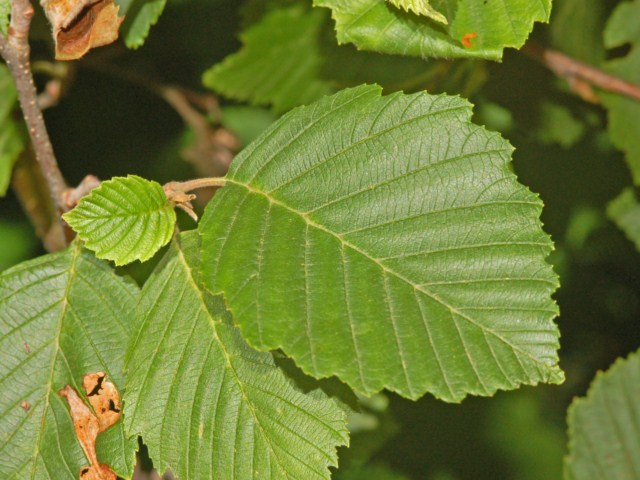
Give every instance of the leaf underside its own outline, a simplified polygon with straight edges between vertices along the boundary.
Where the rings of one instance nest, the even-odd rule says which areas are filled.
[[[536,21],[548,22],[552,0],[443,0],[438,3],[438,10],[450,23],[446,27],[427,18],[399,10],[385,0],[314,0],[314,6],[331,8],[339,43],[353,43],[360,49],[395,54],[424,57],[501,59],[505,47],[520,48],[524,43]],[[472,42],[465,46],[465,38]]]
[[[401,8],[408,12],[412,12],[418,15],[423,15],[441,23],[447,24],[448,23],[446,18],[434,8],[430,5],[428,0],[387,0],[393,5],[398,8]]]
[[[104,370],[119,387],[124,385],[122,370],[124,355],[123,345],[129,342],[131,311],[134,307],[138,291],[134,284],[116,276],[106,263],[96,260],[93,254],[81,249],[76,241],[68,250],[23,263],[3,273],[0,277],[0,392],[0,477],[4,479],[36,479],[77,480],[80,468],[89,464],[77,442],[67,404],[57,392],[68,383],[80,391],[83,374]],[[131,478],[137,441],[125,436],[122,421],[101,435],[97,450],[100,461],[111,466],[120,476]]]
[[[225,186],[208,206],[199,228],[203,237],[203,280],[211,292],[223,292],[234,319],[250,344],[261,350],[282,349],[306,372],[317,377],[336,375],[356,390],[368,394],[387,388],[414,399],[428,392],[448,401],[458,401],[468,394],[490,395],[498,389],[512,389],[522,383],[561,382],[564,377],[557,364],[558,332],[552,320],[558,310],[550,297],[558,281],[545,259],[552,245],[539,223],[541,201],[517,181],[508,168],[511,148],[505,140],[470,123],[471,106],[459,97],[397,94],[381,97],[379,86],[366,86],[342,92],[288,113],[233,161]]]
[[[597,375],[588,392],[586,397],[575,400],[568,411],[568,420],[570,441],[568,455],[565,459],[565,480],[588,480],[595,479],[612,480],[640,478],[640,351],[631,354],[627,359],[619,359],[609,371]]]
[[[170,469],[181,479],[330,479],[328,466],[337,464],[336,447],[347,443],[346,416],[331,399],[318,392],[306,394],[297,391],[274,362],[271,354],[258,352],[248,347],[224,310],[222,299],[208,294],[201,286],[198,279],[199,237],[195,231],[176,240],[143,289],[139,306],[141,328],[130,350],[124,412],[128,429],[143,436],[155,465],[161,470]]]
[[[173,207],[167,199],[162,187],[157,183],[133,175],[125,177],[116,177],[103,183],[80,200],[78,206],[62,216],[85,243],[86,247],[94,252],[98,258],[113,260],[116,265],[124,265],[136,260],[145,261],[152,257],[160,248],[168,243],[173,233],[176,217]]]

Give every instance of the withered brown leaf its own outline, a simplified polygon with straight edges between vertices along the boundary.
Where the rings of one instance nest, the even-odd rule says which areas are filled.
[[[113,0],[41,0],[41,4],[52,27],[53,36],[55,43],[55,56],[57,60],[73,60],[82,57],[89,49],[111,43],[117,39],[119,27],[123,19],[118,17],[119,7],[115,5]]]
[[[67,385],[58,393],[67,399],[77,438],[91,466],[81,468],[80,473],[81,480],[115,480],[116,476],[109,466],[102,464],[98,462],[95,444],[98,435],[116,422],[121,415],[119,394],[116,387],[113,383],[106,381],[106,374],[102,372],[88,373],[83,378],[83,386],[90,404],[94,411],[85,403],[72,386]]]

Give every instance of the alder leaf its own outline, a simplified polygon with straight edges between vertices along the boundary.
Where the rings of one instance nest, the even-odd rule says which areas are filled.
[[[161,185],[134,175],[123,177],[116,177],[103,183],[81,199],[78,205],[72,210],[63,215],[64,219],[85,243],[87,248],[95,252],[97,258],[113,260],[117,266],[127,264],[136,260],[145,261],[152,257],[160,248],[168,243],[173,233],[176,217],[172,204],[168,201]]]
[[[128,375],[124,398],[124,415],[128,431],[142,435],[155,466],[162,471],[170,469],[181,479],[330,479],[329,467],[337,464],[336,447],[348,443],[345,413],[333,401],[317,391],[306,394],[299,392],[275,364],[271,354],[256,352],[247,345],[231,322],[220,297],[213,297],[203,289],[198,278],[199,260],[199,237],[195,231],[178,237],[143,288],[139,305],[140,329],[131,344],[127,360]]]
[[[0,197],[5,196],[10,183],[13,166],[24,147],[23,139],[19,130],[12,116],[13,111],[16,104],[17,94],[13,79],[8,69],[5,65],[0,65]]]
[[[235,321],[250,344],[261,350],[281,349],[309,374],[318,377],[336,375],[361,393],[369,394],[387,388],[414,400],[428,391],[447,401],[460,401],[467,394],[492,395],[495,391],[540,382],[562,383],[563,375],[557,364],[558,332],[552,320],[558,311],[550,296],[559,282],[545,259],[553,245],[538,221],[542,203],[509,172],[511,146],[502,138],[470,123],[471,105],[459,97],[397,94],[382,97],[378,86],[365,86],[344,91],[287,114],[234,159],[225,184],[207,207],[199,228],[203,236],[203,278],[211,293],[223,292]]]
[[[636,84],[640,84],[640,24],[637,20],[640,16],[640,0],[621,2],[607,22],[604,34],[605,47],[614,48],[629,44],[631,48],[625,57],[616,58],[605,63],[606,70],[619,77]],[[600,96],[604,105],[608,110],[608,127],[612,142],[626,154],[626,159],[636,185],[640,185],[640,124],[638,120],[640,116],[640,102],[622,95],[602,91]]]
[[[120,15],[125,15],[125,19],[122,26],[122,34],[125,43],[128,48],[136,49],[143,45],[149,34],[151,27],[156,24],[164,10],[166,4],[166,0],[116,0],[116,4],[120,5]]]
[[[429,19],[400,11],[385,0],[314,0],[314,6],[331,8],[339,43],[353,43],[360,49],[395,54],[425,57],[459,58],[464,57],[501,60],[504,47],[520,48],[531,31],[535,21],[548,22],[552,0],[443,0],[438,3],[438,9],[449,21],[448,27],[438,24]]]
[[[625,359],[618,359],[607,372],[598,374],[590,387],[586,397],[575,399],[568,411],[569,443],[569,453],[565,460],[565,470],[564,479],[569,480],[590,480],[594,479],[611,480],[634,479],[640,477],[640,400],[640,350]]]
[[[0,398],[0,477],[4,479],[51,478],[58,480],[77,480],[80,469],[88,463],[77,440],[67,403],[58,393],[65,385],[73,385],[78,391],[85,373],[102,370],[121,388],[124,382],[122,369],[125,352],[124,345],[128,344],[138,290],[134,283],[117,276],[110,267],[74,242],[67,251],[41,257],[15,266],[0,275],[0,384],[2,388]],[[125,435],[121,421],[101,435],[97,450],[98,459],[125,478],[131,478],[137,441]]]
[[[401,8],[408,12],[412,12],[418,15],[423,15],[443,24],[447,24],[448,22],[445,16],[440,13],[430,5],[428,0],[387,0],[397,8]]]
[[[255,104],[273,104],[276,110],[285,111],[295,106],[311,102],[333,90],[329,83],[320,79],[318,74],[322,60],[317,39],[325,18],[323,12],[319,11],[306,12],[300,5],[292,8],[279,9],[267,14],[261,22],[251,27],[239,37],[245,46],[241,51],[228,57],[222,62],[209,69],[203,76],[203,81],[206,86],[234,99],[246,100],[250,97]]]

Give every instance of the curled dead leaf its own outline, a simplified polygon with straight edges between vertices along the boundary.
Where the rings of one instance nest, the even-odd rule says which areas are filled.
[[[76,435],[81,446],[91,466],[81,468],[80,480],[116,480],[116,476],[109,466],[98,463],[95,444],[98,435],[116,422],[121,415],[119,394],[114,384],[106,380],[106,374],[101,372],[87,374],[83,378],[83,386],[90,404],[94,411],[85,403],[74,388],[68,385],[59,391],[60,395],[67,399]]]
[[[87,397],[94,411],[99,423],[99,431],[102,432],[117,422],[121,415],[120,400],[119,394],[115,385],[111,382],[105,381],[106,374],[102,372],[86,374],[83,378],[83,387],[86,391]]]
[[[52,27],[55,44],[55,56],[57,60],[73,60],[82,57],[89,49],[111,43],[117,39],[119,27],[123,19],[118,17],[119,7],[115,5],[113,0],[41,0],[41,4]]]

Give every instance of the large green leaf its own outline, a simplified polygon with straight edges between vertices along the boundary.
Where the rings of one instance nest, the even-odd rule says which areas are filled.
[[[448,20],[449,26],[444,26],[424,17],[400,11],[385,0],[314,0],[314,5],[330,8],[336,24],[337,36],[340,43],[353,43],[360,49],[411,56],[456,58],[463,57],[483,58],[495,60],[501,59],[504,47],[520,48],[529,35],[535,21],[548,21],[551,8],[551,0],[441,0],[437,9]],[[463,41],[466,37],[472,42],[467,48]]]
[[[347,443],[346,416],[333,401],[317,391],[307,394],[300,393],[275,364],[271,354],[257,352],[248,347],[225,311],[221,297],[212,297],[201,287],[198,277],[199,237],[194,231],[177,239],[144,287],[139,306],[141,328],[132,344],[127,362],[128,374],[125,396],[125,415],[128,429],[143,436],[155,465],[162,470],[169,468],[181,479],[326,479],[330,478],[328,466],[337,464],[336,447]]]
[[[586,397],[575,400],[568,411],[568,421],[570,441],[568,455],[565,459],[565,480],[620,480],[640,478],[640,352],[634,352],[627,360],[620,359],[606,372],[597,375],[588,392]]]
[[[0,65],[0,198],[6,194],[10,182],[13,166],[24,146],[23,139],[12,117],[13,110],[16,104],[17,94],[13,79],[8,69],[5,65]]]
[[[280,348],[310,374],[317,377],[335,375],[366,395],[387,388],[414,399],[428,391],[448,401],[458,401],[469,393],[486,395],[524,383],[561,382],[564,377],[557,364],[558,333],[552,319],[558,311],[550,297],[558,281],[545,259],[552,245],[539,223],[541,201],[518,182],[508,167],[512,147],[502,138],[470,123],[471,106],[459,97],[393,94],[383,98],[378,86],[365,86],[341,92],[288,113],[233,161],[225,186],[208,206],[200,226],[203,237],[203,271],[205,284],[213,293],[223,291],[232,314],[250,344],[264,350]]]
[[[103,183],[81,199],[78,205],[72,210],[63,215],[64,220],[76,231],[81,239],[86,242],[86,247],[95,252],[98,258],[113,260],[116,265],[123,265],[137,260],[145,261],[152,257],[160,248],[168,243],[173,233],[176,220],[176,215],[172,205],[167,198],[160,184],[133,175],[125,177],[116,177]]]
[[[626,56],[605,62],[605,67],[609,72],[633,83],[640,84],[640,24],[637,20],[640,16],[640,0],[630,2],[622,2],[616,9],[608,21],[604,34],[605,46],[609,48],[621,47],[628,44],[632,47]],[[603,103],[608,110],[609,130],[613,143],[625,153],[635,183],[640,186],[640,124],[638,120],[640,116],[640,102],[618,94],[602,92],[601,97]]]
[[[106,263],[99,261],[76,242],[67,251],[42,257],[18,265],[0,275],[0,397],[0,476],[4,479],[36,479],[77,480],[80,468],[88,464],[75,435],[67,404],[57,393],[68,383],[80,391],[83,374],[104,370],[120,389],[124,386],[122,368],[138,291],[134,283],[115,275]],[[98,447],[98,458],[126,478],[131,478],[137,441],[126,437],[121,421],[102,434]]]

